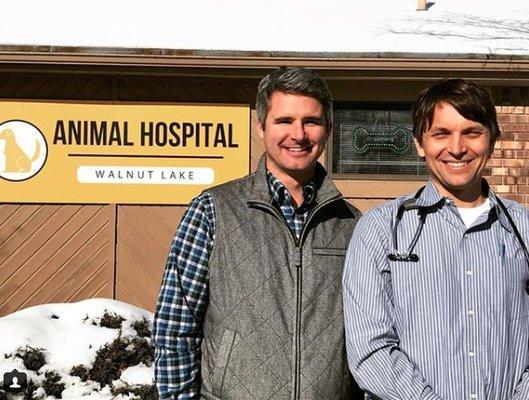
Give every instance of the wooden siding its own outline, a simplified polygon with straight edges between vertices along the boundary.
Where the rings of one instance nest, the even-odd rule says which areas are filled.
[[[0,205],[0,315],[4,315],[19,309],[38,304],[47,303],[75,301],[92,297],[113,297],[114,261],[114,231],[115,207],[110,205]]]
[[[118,206],[117,237],[116,270],[116,299],[153,311],[159,291],[166,259],[172,238],[186,208],[182,206]]]

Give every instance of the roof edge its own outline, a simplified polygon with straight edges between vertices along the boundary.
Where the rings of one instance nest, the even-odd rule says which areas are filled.
[[[286,51],[232,50],[204,49],[180,49],[146,48],[108,47],[58,46],[29,45],[0,45],[0,53],[25,53],[32,54],[36,53],[59,54],[112,55],[126,55],[149,56],[157,55],[166,56],[211,57],[247,57],[270,58],[280,57],[297,58],[334,58],[338,59],[357,58],[393,58],[416,59],[465,59],[488,60],[529,60],[529,55],[492,53],[431,53],[409,52],[312,52]]]
[[[423,70],[483,70],[529,72],[529,55],[486,54],[430,53],[375,52],[371,53],[337,52],[299,52],[265,51],[163,49],[104,47],[71,47],[0,45],[0,64],[18,64],[118,66],[194,67],[217,68],[274,68],[278,66],[304,66],[317,69],[321,68],[351,70],[362,69],[396,70],[405,68]]]

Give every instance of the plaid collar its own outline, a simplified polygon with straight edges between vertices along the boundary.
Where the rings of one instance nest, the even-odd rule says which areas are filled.
[[[267,170],[266,172],[269,186],[273,201],[280,206],[287,204],[291,204],[292,200],[291,196],[286,188],[271,172]],[[302,187],[303,197],[304,200],[302,205],[299,207],[306,206],[310,206],[314,201],[316,197],[316,183],[312,180]]]

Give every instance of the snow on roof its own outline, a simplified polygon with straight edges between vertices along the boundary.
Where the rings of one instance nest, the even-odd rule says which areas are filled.
[[[44,1],[40,0],[18,0],[3,3],[3,20],[0,26],[0,46],[59,46],[137,49],[141,48],[185,50],[327,53],[351,53],[472,54],[529,56],[529,1],[438,0],[430,1],[428,11],[417,11],[417,0],[331,0],[270,0],[266,1],[230,0],[202,0],[186,1],[152,0],[148,2],[117,0],[95,0],[84,2],[65,0]]]

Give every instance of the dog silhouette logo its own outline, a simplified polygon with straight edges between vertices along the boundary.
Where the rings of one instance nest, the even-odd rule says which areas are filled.
[[[26,121],[18,120],[12,120],[0,123],[0,177],[10,181],[21,181],[29,179],[36,175],[43,167],[46,161],[47,155],[47,146],[45,138],[41,131],[34,125]]]

